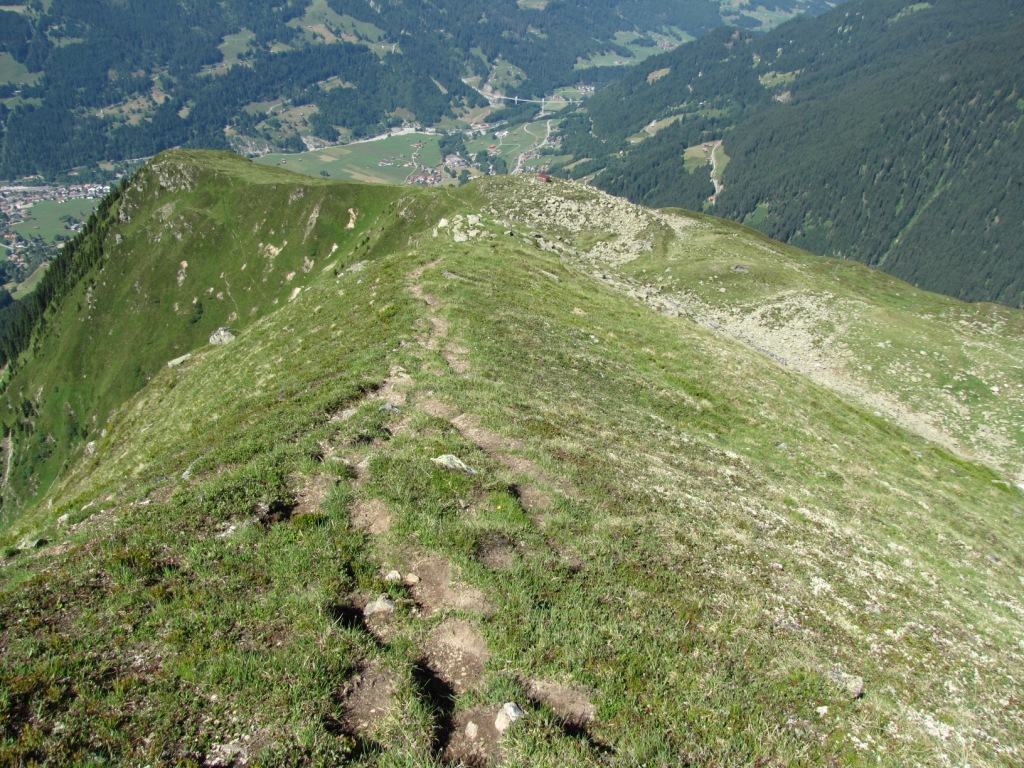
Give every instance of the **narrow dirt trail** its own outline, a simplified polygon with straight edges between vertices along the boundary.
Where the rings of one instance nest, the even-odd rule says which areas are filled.
[[[386,444],[369,446],[356,466],[353,487],[357,496],[351,510],[351,522],[365,532],[379,559],[379,571],[389,589],[372,601],[366,595],[339,613],[340,620],[367,632],[380,647],[389,647],[400,631],[399,606],[406,605],[414,623],[424,623],[407,671],[420,698],[434,714],[430,746],[434,759],[445,765],[489,765],[501,761],[501,735],[495,723],[503,704],[494,702],[465,709],[459,707],[459,697],[486,689],[488,664],[492,654],[482,628],[499,607],[489,594],[463,579],[460,568],[445,556],[407,539],[394,539],[394,513],[384,501],[368,496],[370,458]],[[538,514],[553,505],[552,492],[574,495],[567,483],[550,476],[524,455],[527,445],[484,426],[481,418],[437,397],[433,389],[438,377],[472,375],[469,344],[453,335],[443,302],[424,287],[424,275],[439,268],[442,258],[412,270],[407,276],[409,294],[423,305],[422,332],[416,337],[418,370],[394,366],[380,387],[366,396],[391,415],[388,428],[393,435],[410,436],[416,411],[448,422],[465,440],[479,448],[517,478],[516,491],[524,510]],[[344,695],[342,728],[356,738],[370,739],[383,731],[398,706],[399,674],[369,659],[361,672],[352,679]],[[587,694],[542,681],[531,681],[528,701],[543,703],[581,726],[593,716]],[[510,567],[514,544],[497,541],[482,557],[496,568]],[[357,408],[349,408],[343,413],[354,414]],[[402,565],[401,572],[388,563]]]

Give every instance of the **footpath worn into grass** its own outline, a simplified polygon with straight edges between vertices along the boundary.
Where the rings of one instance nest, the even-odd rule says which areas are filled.
[[[160,371],[115,413],[89,454],[82,451],[42,501],[11,524],[0,581],[0,756],[10,764],[377,765],[1013,765],[1021,760],[1022,730],[1016,676],[1021,667],[1022,492],[994,469],[966,460],[684,313],[659,312],[621,272],[653,231],[675,250],[679,270],[700,222],[659,213],[653,230],[637,211],[589,192],[505,178],[455,191],[415,192],[380,207],[392,223],[352,239],[300,279],[303,290],[243,326],[225,348],[195,342],[191,360]],[[527,715],[503,732],[494,725],[505,702],[518,702]],[[728,248],[754,248],[739,230],[720,259],[738,261]],[[198,154],[172,156],[184,171],[207,160]],[[582,216],[564,220],[545,208],[563,204]],[[131,226],[161,226],[140,207]],[[245,187],[251,166],[237,160],[238,185]],[[304,178],[309,193],[334,188]]]

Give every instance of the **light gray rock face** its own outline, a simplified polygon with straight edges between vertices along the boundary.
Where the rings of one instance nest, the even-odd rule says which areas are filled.
[[[169,361],[168,360],[167,366],[170,368],[174,368],[179,366],[186,362],[192,358],[192,353],[187,353],[182,356]],[[212,344],[212,338],[211,341]]]
[[[225,345],[235,340],[236,337],[230,329],[225,327],[220,327],[209,337],[209,343],[212,345]]]
[[[865,691],[864,681],[861,677],[845,673],[838,670],[834,670],[828,673],[828,677],[834,685],[847,695],[851,699],[857,699],[863,696]]]
[[[395,602],[386,594],[381,594],[377,599],[367,604],[363,610],[364,616],[369,617],[380,614],[390,614],[395,612],[396,608]]]
[[[525,717],[527,715],[518,704],[514,702],[507,702],[502,707],[495,720],[495,728],[499,733],[503,733],[517,721]]]
[[[478,472],[470,467],[457,457],[451,454],[445,454],[431,460],[436,464],[448,470],[462,472],[473,476]]]

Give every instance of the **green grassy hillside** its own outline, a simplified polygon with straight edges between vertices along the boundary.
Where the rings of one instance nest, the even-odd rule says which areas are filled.
[[[72,452],[100,437],[113,411],[127,397],[140,390],[167,362],[202,346],[217,327],[229,327],[237,332],[295,298],[314,276],[365,259],[392,215],[384,212],[399,194],[395,188],[360,185],[338,188],[250,164],[240,165],[232,155],[206,155],[202,167],[191,162],[189,154],[176,154],[151,164],[139,175],[117,212],[121,224],[105,244],[105,258],[63,303],[63,308],[36,341],[35,364],[17,372],[4,391],[4,421],[14,436],[13,466],[5,492],[5,509],[15,508],[45,492]]]
[[[1023,497],[994,438],[987,464],[971,458],[951,431],[941,444],[906,428],[858,392],[838,393],[767,347],[755,350],[736,327],[759,298],[819,296],[778,310],[780,334],[803,312],[808,335],[823,327],[819,303],[843,318],[818,353],[886,340],[893,358],[914,338],[928,341],[935,392],[956,343],[1008,388],[1019,383],[1022,348],[979,327],[983,319],[1019,328],[1016,312],[953,304],[872,272],[849,271],[716,220],[648,211],[575,185],[507,176],[453,190],[415,191],[318,182],[219,155],[175,153],[159,158],[127,191],[102,275],[121,306],[94,304],[110,318],[93,343],[107,356],[152,337],[155,366],[141,389],[114,407],[91,451],[70,452],[67,468],[6,530],[0,580],[0,754],[7,764],[214,765],[1014,765],[1023,745],[1016,677],[1020,664]],[[54,375],[46,345],[89,335],[70,302],[19,374],[27,391]],[[178,297],[221,288],[223,271],[239,308],[224,298],[201,333],[162,331],[189,324]],[[897,402],[917,403],[878,366],[862,379]],[[211,347],[204,337],[235,310],[236,341]],[[494,721],[505,701],[521,704],[527,716],[499,734]],[[968,401],[963,419],[984,422],[990,401]],[[119,401],[89,370],[90,398]],[[162,362],[187,351],[194,357],[171,369]],[[52,389],[44,386],[38,410],[51,409]],[[272,268],[260,247],[281,247]],[[316,203],[321,212],[303,242]]]

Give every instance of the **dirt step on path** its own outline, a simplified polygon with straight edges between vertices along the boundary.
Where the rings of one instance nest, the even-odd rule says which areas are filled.
[[[432,553],[416,556],[410,563],[409,570],[417,578],[410,588],[410,592],[422,616],[430,617],[445,609],[460,610],[485,614],[490,613],[494,609],[483,592],[475,587],[459,582],[454,568],[448,560]]]
[[[495,704],[476,707],[457,714],[452,721],[451,733],[443,757],[446,762],[455,765],[481,766],[486,765],[500,757],[499,743],[501,735],[495,727],[495,720],[501,708],[500,704]]]
[[[350,735],[368,738],[375,738],[382,729],[382,725],[394,705],[395,694],[398,688],[398,675],[393,671],[379,664],[372,664],[350,680],[342,694],[344,701],[343,707],[342,730]]]
[[[485,666],[490,656],[486,641],[474,623],[463,619],[450,618],[445,620],[430,632],[423,645],[424,658],[428,667],[457,694],[480,688],[483,684]]]
[[[384,502],[378,499],[360,499],[355,502],[350,513],[350,519],[352,524],[372,536],[382,535],[390,529],[392,522],[392,517]]]

